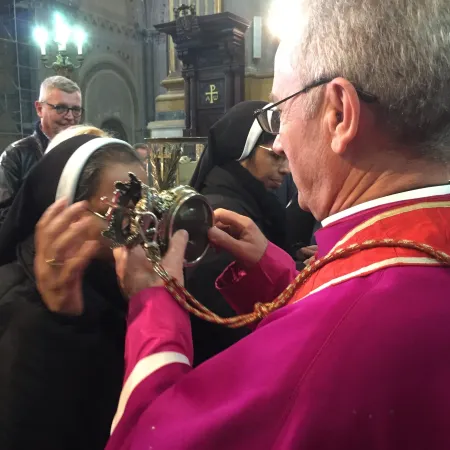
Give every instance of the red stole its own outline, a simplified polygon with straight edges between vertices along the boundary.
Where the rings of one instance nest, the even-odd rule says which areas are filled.
[[[355,244],[360,244],[366,241],[390,239],[397,240],[408,240],[428,245],[437,250],[450,254],[450,239],[446,231],[450,229],[450,201],[422,201],[422,202],[395,208],[381,213],[371,218],[350,231],[333,247],[330,254]],[[438,266],[442,264],[420,251],[395,247],[390,248],[380,247],[357,252],[345,258],[333,261],[323,267],[313,274],[295,293],[289,303],[295,303],[310,294],[357,277],[361,277],[389,267],[413,265],[427,266],[432,265]]]

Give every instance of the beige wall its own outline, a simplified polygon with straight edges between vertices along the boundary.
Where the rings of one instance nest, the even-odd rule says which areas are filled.
[[[268,101],[272,88],[273,80],[273,76],[269,75],[263,76],[255,76],[247,76],[245,82],[245,96],[246,100],[261,100]]]
[[[130,11],[136,7],[137,2],[120,0],[80,0],[80,9],[96,14],[104,18],[106,18],[120,24],[130,24]]]

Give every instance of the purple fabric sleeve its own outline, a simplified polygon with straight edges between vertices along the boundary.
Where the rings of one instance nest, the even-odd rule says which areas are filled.
[[[247,272],[239,267],[236,262],[232,263],[217,280],[216,286],[227,301],[238,314],[246,314],[252,312],[255,303],[266,303],[275,299],[293,280],[297,274],[295,263],[289,255],[278,247],[270,242],[260,262]]]
[[[193,352],[190,322],[188,313],[178,305],[164,287],[145,289],[131,298],[129,308],[125,355],[126,363],[125,381],[138,362],[146,356],[159,352],[177,352],[186,356],[192,364]]]

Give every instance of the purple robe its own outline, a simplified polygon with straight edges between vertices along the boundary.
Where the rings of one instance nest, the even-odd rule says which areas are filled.
[[[191,368],[193,350],[188,315],[163,288],[148,289],[131,298],[126,345],[126,372],[125,383],[107,450],[261,449],[364,450],[425,450],[450,449],[450,269],[433,266],[391,267],[326,288],[275,312],[259,324],[253,333],[220,354],[196,368]],[[257,301],[272,301],[296,276],[294,263],[287,254],[270,244],[260,263],[246,274],[233,263],[217,282],[221,292],[239,312],[249,312]],[[325,254],[351,229],[382,210],[392,208],[390,204],[350,216],[320,230],[316,235],[320,253]],[[444,247],[450,248],[449,224],[444,217],[437,223],[429,223],[429,229],[440,237]]]

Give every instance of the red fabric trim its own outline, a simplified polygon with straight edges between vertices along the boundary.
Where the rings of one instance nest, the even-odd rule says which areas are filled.
[[[446,232],[450,219],[450,208],[440,207],[433,207],[404,212],[394,216],[381,219],[358,232],[336,248],[333,252],[340,248],[345,248],[353,244],[360,244],[368,240],[381,240],[385,239],[404,240],[409,240],[429,245],[436,249],[450,254],[450,241]],[[404,257],[409,258],[427,258],[426,254],[418,251],[400,248],[375,248],[368,250],[364,250],[342,259],[331,262],[318,271],[298,290],[289,303],[294,303],[325,284],[374,264],[394,258]],[[414,202],[408,202],[408,205],[433,203],[431,199],[421,199]],[[417,265],[417,262],[410,264],[402,262],[391,266]],[[398,207],[385,210],[380,214],[398,209]],[[365,276],[378,270],[374,269],[360,276]],[[432,200],[439,201],[445,201],[442,196]],[[400,207],[408,206],[403,203]],[[354,231],[352,229],[347,236]]]

